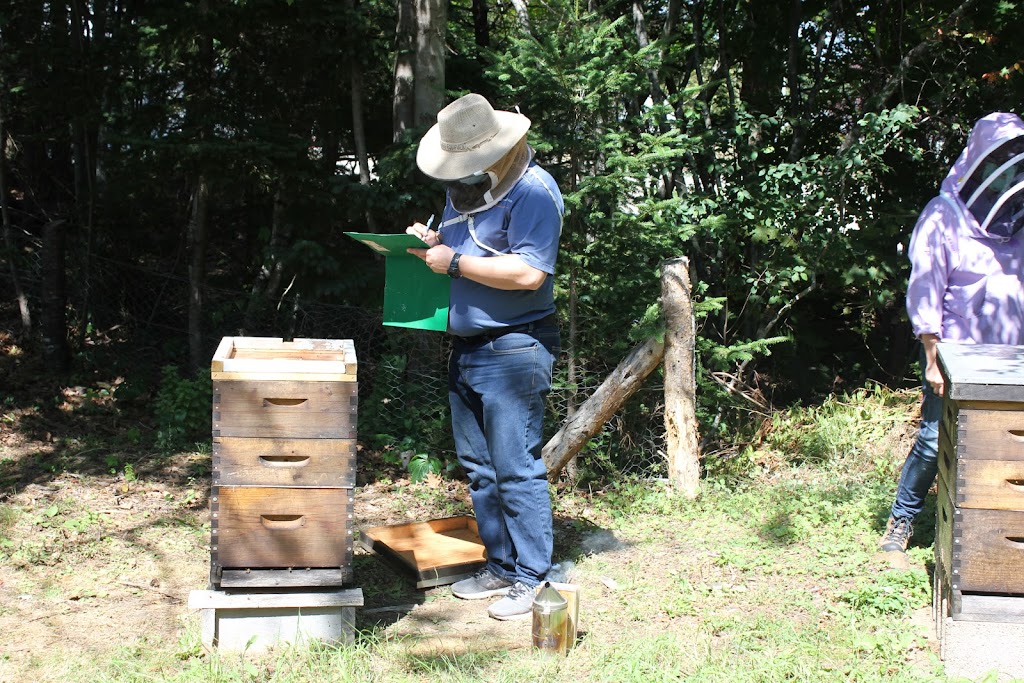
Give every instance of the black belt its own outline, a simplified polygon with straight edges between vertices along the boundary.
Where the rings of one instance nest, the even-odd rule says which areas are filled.
[[[455,340],[462,343],[473,345],[491,341],[507,334],[514,333],[521,333],[530,334],[537,330],[554,327],[558,327],[558,318],[556,313],[552,313],[537,320],[522,324],[509,326],[492,330],[476,335],[463,337],[455,336]]]

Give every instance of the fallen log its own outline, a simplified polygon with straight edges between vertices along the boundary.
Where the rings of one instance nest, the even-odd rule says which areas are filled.
[[[547,443],[542,450],[542,457],[547,468],[549,481],[556,481],[563,468],[639,388],[648,375],[660,364],[664,354],[664,341],[652,338],[634,349],[605,380],[598,388]]]

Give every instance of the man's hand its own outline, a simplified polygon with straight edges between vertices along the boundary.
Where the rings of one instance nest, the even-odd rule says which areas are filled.
[[[421,238],[425,242],[432,247],[440,244],[438,237],[438,232],[430,229],[427,225],[418,222],[406,228],[406,233],[414,235]]]
[[[418,248],[408,248],[407,252],[423,260],[432,271],[439,274],[446,274],[449,266],[454,255],[454,250],[447,246],[443,245],[436,245],[428,249]]]

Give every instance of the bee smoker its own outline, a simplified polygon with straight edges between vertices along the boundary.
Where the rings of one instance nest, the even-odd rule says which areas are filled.
[[[545,582],[534,598],[532,610],[532,638],[534,647],[542,651],[553,653],[566,654],[568,650],[567,626],[568,622],[568,602],[549,582]]]

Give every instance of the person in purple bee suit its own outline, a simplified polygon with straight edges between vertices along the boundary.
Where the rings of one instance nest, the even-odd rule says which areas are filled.
[[[922,415],[919,432],[902,469],[894,503],[880,547],[883,552],[905,552],[911,537],[913,521],[923,508],[925,496],[937,474],[938,428],[945,385],[937,363],[937,343],[1024,344],[1024,197],[1024,122],[1014,113],[992,113],[977,121],[967,144],[942,183],[940,193],[926,205],[915,226],[908,251],[912,267],[905,301],[914,333],[921,340],[923,383]]]

